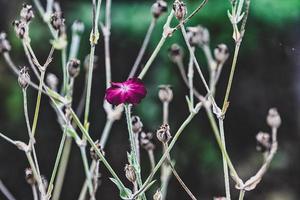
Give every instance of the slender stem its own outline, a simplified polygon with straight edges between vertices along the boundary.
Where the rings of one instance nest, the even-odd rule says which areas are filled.
[[[101,136],[100,143],[101,148],[104,148],[106,144],[111,128],[114,122],[114,120],[110,119],[108,119],[105,124],[104,129]]]
[[[138,78],[143,79],[143,78],[149,69],[154,60],[158,54],[161,48],[165,42],[167,38],[167,36],[164,32],[159,42],[149,59],[146,63],[144,67],[138,77]],[[164,26],[164,31],[168,29],[170,28],[170,23],[173,17],[174,12],[172,10],[168,17],[168,18]]]
[[[32,69],[35,75],[39,80],[40,76],[40,75],[37,69],[36,68],[36,67],[33,62],[30,54],[28,50],[24,40],[22,42],[25,54]]]
[[[129,134],[129,138],[131,149],[131,153],[133,161],[134,162],[129,164],[132,164],[134,166],[136,173],[137,179],[137,183],[140,189],[142,186],[141,171],[139,162],[138,162],[136,145],[135,138],[135,136],[132,130],[131,113],[131,105],[127,104],[124,105],[125,110],[127,125]],[[144,193],[142,196],[142,199],[146,199],[146,197]]]
[[[225,185],[226,199],[229,200],[231,199],[230,190],[230,184],[229,180],[228,165],[226,159],[224,155],[222,155],[223,163],[223,167],[224,175]],[[223,145],[225,150],[227,151],[226,148],[225,136],[224,132],[224,128],[223,119],[219,119],[219,126],[221,139],[222,145]]]
[[[34,138],[35,134],[38,120],[40,105],[41,101],[41,96],[43,84],[45,73],[45,72],[43,69],[41,72],[41,76],[40,81],[38,94],[36,102],[36,106],[34,116],[32,127],[32,135]]]
[[[163,102],[163,124],[167,124],[168,123],[169,113],[169,102]]]
[[[151,169],[153,170],[155,166],[155,159],[154,155],[153,150],[149,150],[148,152],[147,150],[149,158],[151,165]]]
[[[145,37],[142,45],[140,49],[137,57],[131,70],[128,78],[130,78],[134,77],[144,55],[150,40],[152,34],[157,21],[155,18],[152,18],[152,20],[150,24]]]
[[[8,142],[14,145],[16,144],[16,141],[13,140],[6,136],[0,132],[0,137],[1,137]]]
[[[243,200],[245,195],[245,191],[244,190],[240,190],[239,199],[239,200]]]
[[[224,114],[225,114],[228,107],[229,103],[228,101],[232,85],[234,75],[237,63],[238,56],[240,47],[240,43],[238,41],[235,46],[235,48],[233,60],[232,64],[229,78],[226,90],[226,92],[223,103],[222,112]]]
[[[67,88],[69,77],[67,70],[66,64],[67,60],[66,52],[66,48],[63,48],[61,52],[61,58],[62,64],[63,78],[62,93],[65,94],[66,94],[67,90]]]
[[[53,195],[52,199],[55,200],[59,200],[62,188],[65,175],[69,158],[69,157],[71,150],[72,143],[72,139],[71,137],[67,137],[64,145],[60,164],[58,170],[57,177],[55,181]]]
[[[30,186],[32,187],[33,198],[34,200],[38,200],[38,195],[37,190],[35,185]]]
[[[0,190],[8,200],[17,200],[15,198],[11,193],[5,186],[1,180],[0,181]]]
[[[110,45],[110,39],[111,31],[110,33],[111,25],[111,0],[106,0],[106,6],[105,11],[106,9],[105,17],[106,15],[105,20],[106,22],[105,27],[102,28],[104,36],[105,57],[105,61],[106,77],[106,88],[110,87],[111,81],[111,64]]]
[[[74,120],[74,121],[77,125],[87,140],[90,144],[95,150],[97,155],[98,155],[100,159],[103,163],[104,165],[115,179],[117,180],[119,184],[124,190],[126,193],[126,189],[124,189],[125,187],[122,182],[113,169],[107,161],[101,152],[98,148],[94,141],[92,139],[89,134],[84,127],[80,121],[77,116],[71,108],[70,111],[70,112]],[[127,195],[129,195],[128,193]]]
[[[188,79],[189,91],[191,104],[194,108],[194,88],[193,84],[194,72],[193,58],[191,54],[190,55],[189,61],[188,72]],[[193,53],[195,50],[195,49],[193,46],[192,49]]]
[[[67,127],[66,126],[64,131],[63,134],[59,147],[55,162],[54,166],[50,180],[47,192],[47,196],[51,196],[52,191],[53,187],[53,184],[56,177],[57,172],[62,155],[65,144],[66,139],[67,135],[66,133],[67,129]]]

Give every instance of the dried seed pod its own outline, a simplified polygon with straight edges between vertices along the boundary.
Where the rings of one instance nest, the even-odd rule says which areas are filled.
[[[80,71],[80,60],[76,59],[71,59],[67,64],[67,66],[70,77],[74,78],[77,77]]]
[[[141,147],[145,149],[147,151],[154,150],[155,146],[152,142],[153,141],[151,141],[153,137],[153,133],[149,132],[148,133],[142,132],[141,131],[140,137],[140,141]]]
[[[24,4],[23,3],[23,8],[21,9],[20,14],[21,19],[27,22],[27,23],[29,22],[35,17],[33,12],[32,5]]]
[[[6,33],[2,32],[0,34],[0,54],[6,52],[10,51],[11,50],[11,46],[8,40],[7,41],[7,37]]]
[[[46,82],[47,84],[52,90],[57,91],[57,88],[59,80],[58,79],[56,75],[52,73],[48,73],[46,77]]]
[[[257,146],[256,148],[258,151],[265,152],[269,151],[271,147],[271,136],[267,133],[263,132],[259,132],[256,136]]]
[[[159,88],[159,90],[158,94],[159,98],[163,103],[166,102],[168,103],[172,101],[173,97],[173,92],[170,85],[160,85]]]
[[[131,182],[134,183],[136,180],[136,175],[134,167],[131,165],[126,164],[125,168],[124,169],[126,178]]]
[[[160,125],[162,126],[157,130],[156,135],[159,141],[163,143],[168,143],[171,138],[172,137],[170,132],[170,128],[168,124],[162,124],[164,125]]]
[[[55,30],[59,31],[60,35],[61,34],[65,32],[65,20],[63,16],[63,13],[61,12],[54,12],[51,16],[51,17],[50,21],[52,26]]]
[[[80,35],[84,32],[85,27],[82,21],[79,20],[75,20],[72,25],[72,32]]]
[[[228,58],[229,57],[229,53],[227,45],[223,44],[219,44],[214,50],[214,56],[217,63],[224,64]]]
[[[174,4],[173,5],[174,14],[176,18],[180,21],[184,19],[187,13],[187,9],[185,3],[180,0],[175,0]]]
[[[181,48],[178,44],[173,44],[169,49],[169,58],[170,58],[172,62],[177,63],[182,61],[183,57],[183,52]]]
[[[158,189],[154,195],[153,198],[153,200],[162,200],[162,193],[160,189]]]
[[[209,43],[210,39],[210,35],[208,29],[199,25],[200,26],[192,27],[188,27],[187,30],[187,35],[189,42],[192,46],[200,46],[207,45]]]
[[[99,160],[99,156],[97,154],[94,148],[92,146],[90,149],[90,155],[93,160]],[[95,144],[100,151],[103,156],[105,156],[105,153],[103,149],[100,145],[100,143],[98,139],[95,143]]]
[[[27,89],[28,86],[30,82],[30,76],[28,72],[28,68],[24,66],[19,72],[18,81],[19,84],[21,88],[26,89]]]
[[[36,181],[34,177],[33,172],[31,168],[26,168],[25,171],[25,178],[26,182],[30,185],[34,185],[36,182]]]
[[[163,14],[167,12],[167,3],[163,0],[158,0],[152,5],[151,10],[152,14],[154,18],[158,18]]]
[[[13,23],[14,29],[16,33],[17,36],[22,39],[25,38],[28,33],[28,25],[25,21],[19,20],[15,20]]]
[[[272,108],[270,109],[269,109],[267,118],[266,120],[268,125],[272,128],[279,128],[279,125],[280,127],[282,120],[281,122],[281,118],[276,108]]]
[[[143,126],[143,122],[142,124],[140,117],[136,116],[132,116],[131,121],[132,125],[132,129],[133,133],[136,133],[137,134],[142,131]]]

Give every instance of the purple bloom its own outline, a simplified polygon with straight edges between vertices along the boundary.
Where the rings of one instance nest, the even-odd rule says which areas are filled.
[[[138,78],[131,78],[124,82],[113,82],[111,83],[111,87],[106,90],[106,94],[105,98],[110,104],[117,105],[124,103],[128,103],[136,105],[137,104],[146,96],[147,92],[145,87],[141,80]]]

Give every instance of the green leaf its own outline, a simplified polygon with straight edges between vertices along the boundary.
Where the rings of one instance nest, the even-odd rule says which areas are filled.
[[[125,199],[131,198],[130,197],[132,194],[131,190],[125,187],[125,188],[115,179],[114,178],[110,178],[110,179],[114,184],[115,182],[115,184],[118,188],[120,192],[120,198]],[[128,195],[129,193],[129,197]]]

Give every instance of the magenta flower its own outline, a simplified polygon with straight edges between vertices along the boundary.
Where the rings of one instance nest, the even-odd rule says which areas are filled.
[[[146,96],[147,92],[145,87],[141,80],[138,78],[131,78],[124,82],[113,82],[111,83],[111,87],[106,90],[106,94],[105,98],[110,104],[117,105],[124,103],[128,103],[136,105],[137,104]]]

